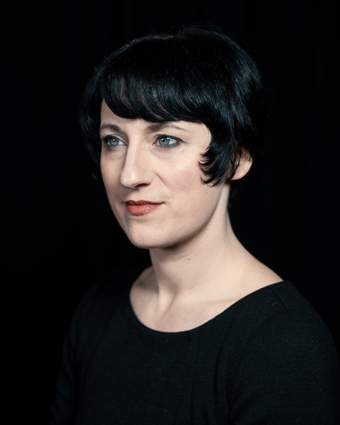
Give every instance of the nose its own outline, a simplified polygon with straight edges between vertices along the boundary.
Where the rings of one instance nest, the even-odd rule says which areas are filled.
[[[145,185],[146,186],[150,184],[152,180],[152,176],[151,165],[150,161],[149,154],[146,149],[141,148],[141,146],[137,146],[132,143],[130,143],[129,147],[128,147],[123,166],[120,176],[120,184],[124,187],[130,189]]]

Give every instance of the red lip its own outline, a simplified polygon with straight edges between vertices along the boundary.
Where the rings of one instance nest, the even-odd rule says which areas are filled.
[[[141,200],[135,201],[130,200],[125,202],[126,209],[129,214],[134,215],[144,215],[149,213],[153,211],[163,204],[161,203],[157,203],[149,201],[143,200]]]

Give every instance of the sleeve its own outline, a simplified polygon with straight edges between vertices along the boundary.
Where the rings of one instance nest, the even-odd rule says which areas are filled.
[[[80,376],[86,364],[87,358],[91,357],[91,354],[96,345],[96,341],[100,333],[99,331],[109,316],[109,311],[101,299],[106,279],[103,279],[89,289],[83,296],[80,301],[72,318],[67,335],[64,340],[62,351],[61,367],[59,373],[56,386],[55,400],[50,410],[50,418],[49,425],[66,425],[73,424],[76,416],[79,394],[79,390],[81,386]]]
[[[77,384],[75,363],[76,325],[75,320],[73,320],[68,333],[64,341],[62,353],[62,364],[57,381],[55,401],[51,409],[49,425],[68,425],[73,423],[76,410],[77,392]]]
[[[51,408],[49,425],[69,425],[74,423],[77,413],[79,400],[84,379],[86,379],[86,371],[95,350],[115,309],[116,304],[123,294],[126,282],[130,281],[131,277],[136,274],[136,269],[132,269],[129,273],[122,272],[118,274],[113,270],[109,272],[105,275],[94,285],[87,290],[80,301],[74,314],[67,334],[64,341],[62,352],[62,364],[57,381],[55,401]]]
[[[231,423],[235,425],[327,425],[340,425],[340,372],[339,359],[331,336],[328,330],[318,317],[297,311],[288,310],[277,314],[266,321],[256,333],[249,340],[235,370],[233,385],[230,395],[230,415]]]

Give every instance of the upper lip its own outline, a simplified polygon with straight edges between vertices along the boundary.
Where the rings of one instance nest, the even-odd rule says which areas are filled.
[[[157,205],[162,203],[160,202],[154,202],[146,200],[139,200],[137,201],[129,200],[125,202],[125,204],[130,205],[144,205],[151,204]]]

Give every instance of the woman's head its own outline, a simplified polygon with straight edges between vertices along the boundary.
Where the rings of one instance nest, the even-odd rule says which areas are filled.
[[[219,184],[234,175],[242,154],[247,153],[251,159],[262,151],[262,135],[264,120],[264,111],[261,82],[258,70],[253,60],[234,42],[218,30],[194,27],[187,27],[170,34],[157,34],[135,39],[110,55],[98,68],[86,88],[83,100],[80,116],[81,127],[86,137],[88,149],[95,160],[99,161],[101,149],[99,133],[101,107],[103,100],[114,114],[123,118],[139,118],[152,123],[160,123],[173,121],[203,122],[211,133],[211,142],[209,148],[203,154],[201,164],[205,183]]]

